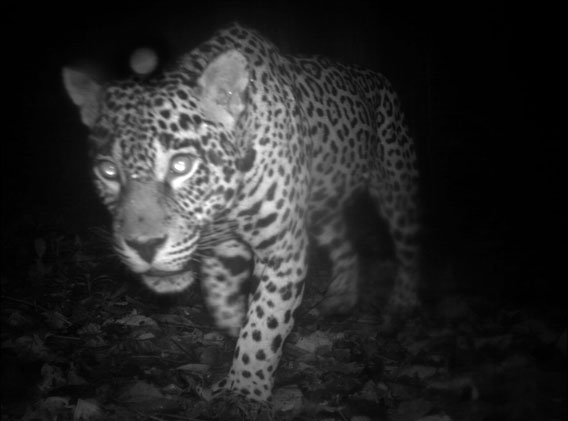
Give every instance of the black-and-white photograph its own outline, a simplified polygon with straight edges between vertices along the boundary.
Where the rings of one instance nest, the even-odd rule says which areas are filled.
[[[10,2],[4,8],[4,134],[2,142],[1,421],[107,420],[418,421],[559,421],[567,418],[566,303],[562,264],[565,253],[562,170],[565,161],[560,66],[564,52],[560,11],[544,5],[515,5],[504,2],[450,2],[206,1],[59,4]]]

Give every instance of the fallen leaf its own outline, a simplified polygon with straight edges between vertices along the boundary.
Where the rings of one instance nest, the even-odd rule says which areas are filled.
[[[218,342],[222,342],[225,340],[225,336],[221,333],[217,331],[213,331],[203,335],[203,339],[204,343],[209,343],[213,342],[214,343]]]
[[[133,312],[134,313],[117,320],[116,321],[117,324],[122,324],[128,326],[153,326],[151,327],[157,326],[157,323],[152,319],[146,316],[137,314],[136,315],[134,310]]]
[[[137,340],[147,340],[155,338],[155,335],[151,332],[140,332],[139,334],[133,336]]]
[[[46,322],[52,329],[57,330],[63,330],[66,326],[70,326],[72,324],[67,319],[67,318],[60,313],[56,311],[48,311],[41,313],[45,318]]]
[[[76,405],[73,415],[73,420],[78,421],[94,419],[98,419],[102,416],[102,411],[98,404],[96,400],[92,399],[85,400],[79,398]]]
[[[59,367],[46,363],[41,367],[41,372],[42,378],[38,385],[38,389],[43,393],[46,393],[58,387],[62,386],[66,384],[65,376],[63,375],[63,371]]]
[[[304,336],[299,339],[295,345],[299,348],[303,350],[308,352],[313,353],[319,348],[324,347],[331,347],[333,343],[333,334],[323,332],[319,330],[309,335]]]
[[[78,374],[77,369],[75,363],[71,363],[71,366],[67,374],[67,384],[72,385],[81,385],[88,384],[88,383],[83,377]]]
[[[194,363],[196,364],[185,364],[177,367],[177,370],[185,371],[195,373],[203,374],[207,373],[210,369],[210,366],[206,364],[200,364]]]
[[[302,405],[303,395],[300,389],[296,386],[286,386],[288,387],[279,388],[275,390],[272,400],[274,409],[275,411],[288,412],[296,412],[302,409]]]

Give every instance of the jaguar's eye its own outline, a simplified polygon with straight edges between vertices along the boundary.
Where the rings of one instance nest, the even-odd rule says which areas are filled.
[[[180,176],[188,174],[191,170],[194,162],[193,158],[189,155],[184,154],[180,154],[173,157],[170,162],[170,172],[176,176]]]
[[[112,162],[108,160],[102,160],[97,163],[97,169],[99,174],[104,178],[111,181],[116,181],[119,177],[119,173],[117,165]]]

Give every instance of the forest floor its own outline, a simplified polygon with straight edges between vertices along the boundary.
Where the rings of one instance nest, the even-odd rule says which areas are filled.
[[[112,255],[110,248],[95,230],[83,236],[56,231],[29,230],[15,237],[2,278],[2,373],[2,420],[226,420],[249,419],[274,420],[390,420],[394,421],[509,420],[563,420],[567,418],[566,314],[558,309],[527,308],[483,296],[451,294],[424,304],[424,309],[394,329],[386,329],[380,312],[385,295],[380,283],[368,280],[392,277],[393,263],[378,263],[372,259],[366,260],[361,302],[354,313],[346,317],[319,318],[316,308],[325,291],[325,281],[329,276],[328,264],[317,257],[309,275],[305,297],[292,334],[286,343],[277,376],[272,404],[259,407],[228,398],[210,401],[199,390],[227,373],[236,341],[218,332],[205,308],[198,286],[179,297],[156,297],[140,286]]]

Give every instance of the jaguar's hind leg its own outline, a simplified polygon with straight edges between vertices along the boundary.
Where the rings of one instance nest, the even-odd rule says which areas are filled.
[[[314,221],[316,224],[312,231],[312,235],[318,244],[327,250],[332,266],[332,279],[325,296],[324,300],[320,305],[320,311],[325,314],[343,314],[349,312],[357,304],[358,294],[359,272],[359,260],[353,245],[348,235],[343,213],[321,217],[321,221]]]

